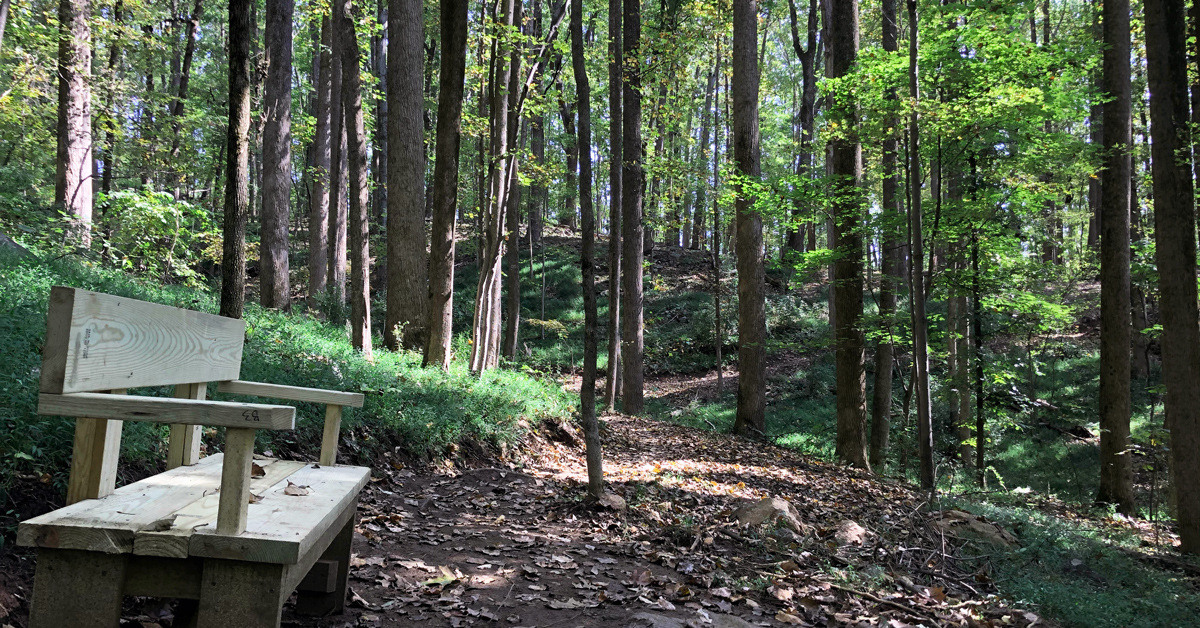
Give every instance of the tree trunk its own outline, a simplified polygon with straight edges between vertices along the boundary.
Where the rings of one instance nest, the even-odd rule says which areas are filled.
[[[543,220],[544,212],[547,204],[548,190],[545,178],[539,174],[531,183],[528,207],[528,235],[532,254],[532,247],[542,247]],[[536,169],[545,168],[545,129],[546,117],[544,111],[540,108],[531,116],[529,123],[532,159]],[[540,41],[543,36],[543,8],[542,0],[533,0],[533,13],[532,32],[534,41]],[[543,69],[540,63],[534,75],[531,91],[535,93],[541,93]]]
[[[1166,422],[1171,435],[1170,467],[1177,498],[1177,518],[1182,552],[1200,554],[1200,485],[1193,480],[1200,476],[1200,389],[1195,385],[1200,379],[1200,331],[1196,279],[1196,226],[1193,198],[1192,173],[1188,167],[1187,153],[1190,149],[1184,0],[1146,0],[1145,5],[1147,54],[1151,118],[1154,214],[1156,230],[1156,261],[1159,274],[1160,309],[1163,328],[1162,345],[1163,378],[1166,389]]]
[[[1116,505],[1121,514],[1135,515],[1137,510],[1133,490],[1130,448],[1131,380],[1130,238],[1131,122],[1130,14],[1128,0],[1106,0],[1103,4],[1104,57],[1103,62],[1103,91],[1108,98],[1103,107],[1104,164],[1101,171],[1100,258],[1101,310],[1101,354],[1099,400],[1100,418],[1100,485],[1097,502]]]
[[[248,209],[249,176],[248,163],[249,151],[250,99],[250,58],[249,53],[251,33],[250,8],[247,3],[231,2],[228,9],[229,99],[227,136],[228,158],[226,172],[223,235],[222,277],[220,315],[233,318],[242,318],[245,299],[245,240]]]
[[[723,345],[724,337],[721,304],[722,279],[721,246],[721,223],[719,182],[720,170],[720,106],[716,104],[713,113],[714,140],[712,169],[713,177],[713,223],[711,231],[712,264],[713,274],[714,336],[715,359],[717,374],[717,392],[718,398],[723,392]],[[717,78],[714,94],[714,100],[718,99],[721,88],[720,80],[721,74],[720,52],[721,48],[721,39],[719,35],[715,43],[714,62],[714,74]]]
[[[601,444],[596,414],[595,393],[597,350],[597,311],[594,262],[595,221],[592,194],[591,133],[591,99],[589,79],[586,73],[582,22],[583,16],[582,0],[572,0],[570,22],[572,59],[579,109],[578,143],[580,158],[579,196],[582,213],[582,242],[581,263],[585,319],[583,378],[581,392],[581,417],[584,428],[588,478],[588,494],[594,498],[600,498],[604,491]]]
[[[505,327],[502,340],[502,355],[510,360],[515,358],[519,339],[520,307],[520,270],[519,247],[521,184],[517,175],[516,158],[509,160],[513,165],[509,171],[509,193],[505,203],[505,285],[506,308]],[[524,143],[520,131],[520,109],[518,99],[522,83],[521,72],[522,46],[514,46],[511,57],[508,122],[510,139],[515,143],[516,152],[522,151]],[[518,31],[524,33],[522,2],[517,2],[514,7],[514,22]]]
[[[560,119],[564,130],[563,148],[566,167],[565,175],[564,208],[558,216],[559,224],[568,228],[573,232],[577,230],[577,201],[576,197],[577,185],[578,159],[577,131],[575,123],[575,103],[568,104],[560,95],[559,106]]]
[[[172,141],[170,153],[170,165],[175,171],[175,194],[178,199],[185,182],[186,172],[179,162],[179,153],[181,141],[183,116],[188,95],[191,71],[196,45],[196,38],[203,9],[203,0],[196,0],[189,20],[185,37],[186,41],[182,62],[176,78],[176,90],[171,107],[172,125]],[[289,21],[287,37],[289,52],[288,57],[289,69],[291,57],[290,52],[291,34]],[[268,32],[266,36],[270,45],[271,32]],[[270,19],[270,9],[268,9],[268,23]],[[288,86],[290,95],[290,75]]]
[[[900,207],[897,193],[898,177],[896,170],[897,146],[895,135],[889,134],[883,143],[882,162],[882,177],[881,220],[883,232],[881,270],[878,306],[880,320],[887,330],[887,336],[879,339],[875,349],[872,418],[870,440],[869,461],[872,468],[882,470],[886,463],[889,444],[893,384],[893,328],[897,300],[896,296],[899,273],[899,243]],[[896,0],[882,0],[882,46],[886,52],[898,52],[898,36]],[[898,97],[894,90],[889,90],[885,98],[894,100]],[[898,121],[893,119],[888,122],[888,128],[898,128]]]
[[[347,144],[346,121],[344,113],[343,50],[343,29],[336,19],[331,19],[331,27],[333,35],[332,46],[333,60],[332,69],[331,127],[332,135],[330,191],[331,203],[329,210],[328,235],[329,252],[326,285],[328,293],[326,301],[328,319],[332,324],[341,325],[346,321],[346,301],[347,229],[348,208],[347,203]]]
[[[333,61],[331,57],[331,30],[329,16],[323,16],[320,25],[320,44],[314,55],[314,68],[316,92],[316,118],[313,143],[313,189],[310,200],[308,270],[309,274],[308,307],[315,309],[325,293],[329,250],[328,227],[330,204],[331,157],[331,119],[331,97]]]
[[[342,23],[343,84],[341,92],[347,140],[349,214],[348,224],[350,273],[350,316],[352,345],[370,359],[372,352],[372,340],[371,336],[368,233],[369,229],[369,189],[367,165],[367,151],[362,102],[359,49],[352,14],[353,8],[351,0],[338,0],[335,4],[335,20]]]
[[[738,185],[736,226],[738,286],[739,371],[737,408],[734,429],[735,433],[760,437],[765,434],[766,369],[765,274],[763,254],[762,217],[754,208],[755,200],[742,185]],[[733,0],[733,83],[732,87],[733,107],[734,155],[740,177],[751,182],[761,178],[759,125],[758,120],[759,70],[756,52],[758,8],[756,0]]]
[[[644,341],[643,332],[643,273],[644,246],[643,203],[645,183],[644,160],[645,151],[641,134],[642,113],[641,10],[640,0],[624,0],[622,36],[626,54],[623,90],[622,132],[623,136],[622,159],[622,278],[623,292],[621,305],[622,315],[622,406],[625,413],[640,414],[644,407],[643,374]]]
[[[801,63],[803,84],[801,93],[799,117],[800,129],[800,143],[794,172],[798,177],[811,176],[812,149],[815,121],[817,86],[816,75],[816,54],[818,42],[818,0],[810,0],[807,18],[807,31],[806,46],[802,46],[799,35],[797,11],[794,0],[789,0],[789,12],[793,49]],[[794,228],[789,235],[787,246],[790,250],[799,251],[803,250],[802,231]],[[810,244],[815,243],[814,235],[815,223],[810,223],[808,228]],[[800,209],[793,205],[792,214],[793,223],[800,220]],[[891,20],[893,31],[895,20]],[[885,17],[885,33],[887,25]]]
[[[489,198],[483,213],[479,253],[479,272],[472,328],[472,349],[469,368],[475,373],[495,367],[499,358],[501,301],[501,268],[503,244],[503,218],[510,180],[508,169],[509,126],[508,121],[509,99],[507,94],[511,76],[510,55],[510,44],[499,40],[494,47],[493,61],[495,65],[492,84],[490,113],[491,129],[491,163],[488,169],[490,189]],[[514,23],[514,0],[500,0],[498,25],[508,30]]]
[[[865,469],[870,469],[867,453],[868,438],[866,420],[863,312],[863,261],[861,227],[862,200],[858,188],[862,175],[861,146],[853,133],[857,125],[855,111],[833,111],[851,136],[831,141],[831,163],[833,171],[833,198],[835,265],[834,287],[837,388],[837,454],[840,460]],[[838,78],[848,73],[855,63],[859,41],[858,0],[831,0],[831,53],[826,73],[829,78]]]
[[[372,193],[372,224],[386,231],[385,219],[388,195],[389,131],[389,90],[388,61],[390,55],[384,44],[393,37],[389,19],[389,0],[377,0],[377,18],[383,30],[372,37],[373,69],[379,82],[375,102],[375,123],[372,152],[372,172],[373,176]],[[386,276],[390,267],[391,255],[389,250],[382,263],[378,263]],[[389,326],[385,324],[385,345],[389,346],[387,338],[387,330]],[[426,324],[423,317],[419,324]],[[422,163],[422,175],[424,175],[424,163]],[[424,302],[424,294],[420,298]]]
[[[71,242],[83,247],[90,246],[93,203],[92,121],[90,88],[91,62],[90,0],[60,0],[59,7],[57,174],[56,178],[55,201],[72,222]]]
[[[623,191],[622,179],[623,161],[622,63],[623,57],[622,28],[622,0],[608,0],[608,30],[609,34],[608,55],[609,139],[610,158],[609,163],[609,239],[608,262],[609,275],[608,286],[608,358],[604,400],[605,406],[610,410],[615,410],[620,392],[621,376],[621,337],[620,316],[622,299],[621,294],[622,205]]]
[[[1089,217],[1087,245],[1091,250],[1099,250],[1101,210],[1101,182],[1099,173],[1095,173],[1088,178],[1088,199]],[[1094,146],[1100,146],[1104,144],[1102,114],[1103,116],[1103,71],[1095,73],[1093,81],[1101,86],[1098,92],[1092,99],[1089,111],[1089,127],[1090,143]],[[1100,19],[1104,3],[1100,0],[1094,0],[1092,33],[1097,41],[1103,41],[1103,31]]]
[[[429,262],[426,251],[425,228],[425,153],[423,119],[424,102],[422,86],[424,72],[423,55],[424,33],[423,3],[419,0],[390,0],[388,34],[388,90],[387,215],[387,310],[383,342],[391,350],[427,347],[429,294],[428,272]]]
[[[115,100],[117,88],[114,84],[117,71],[117,66],[123,53],[123,34],[121,27],[124,18],[125,10],[123,0],[116,0],[113,10],[113,19],[116,32],[109,44],[108,69],[110,76],[103,103],[103,115],[104,143],[102,151],[103,170],[100,189],[106,194],[111,193],[116,160],[117,125],[116,120]],[[1,0],[0,5],[0,41],[3,37],[4,23],[8,8],[8,0]]]
[[[913,107],[909,121],[910,241],[910,300],[912,311],[915,373],[913,385],[916,389],[918,430],[919,476],[922,488],[929,490],[934,487],[933,441],[930,399],[928,347],[928,323],[926,313],[925,269],[921,193],[921,163],[917,107]],[[907,0],[910,33],[909,42],[909,94],[914,103],[919,101],[918,66],[918,20],[916,0]]]
[[[0,52],[2,49],[3,39],[10,7],[10,0],[0,0]]]
[[[265,120],[263,138],[263,205],[262,210],[260,278],[261,302],[264,307],[290,311],[289,260],[288,256],[290,203],[292,178],[291,133],[292,27],[295,0],[267,0],[265,37],[268,68],[263,103]],[[186,84],[186,72],[181,80],[181,92]],[[185,57],[185,71],[191,58]]]
[[[709,73],[705,93],[704,108],[701,114],[701,120],[699,149],[698,153],[701,178],[697,186],[692,224],[691,249],[697,250],[702,248],[705,230],[705,216],[707,212],[707,166],[710,147],[710,122],[713,117],[713,102],[716,79],[715,63],[713,70]]]
[[[432,227],[429,266],[428,340],[423,361],[426,366],[435,365],[443,369],[448,368],[451,355],[455,226],[458,186],[458,172],[464,87],[468,9],[467,0],[440,0],[441,35],[442,53],[440,63],[436,145],[435,150]]]

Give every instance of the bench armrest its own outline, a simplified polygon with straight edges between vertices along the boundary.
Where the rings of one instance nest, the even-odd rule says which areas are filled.
[[[355,393],[263,383],[234,380],[218,382],[218,392],[234,394],[258,396],[278,399],[362,408],[364,402],[364,395],[360,393]]]
[[[290,430],[295,427],[295,408],[289,406],[211,401],[190,399],[146,397],[92,393],[50,394],[39,394],[38,414],[174,424],[185,424],[257,429]]]

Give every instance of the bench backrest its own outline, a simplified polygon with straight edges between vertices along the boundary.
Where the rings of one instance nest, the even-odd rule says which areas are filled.
[[[74,288],[57,286],[51,290],[41,378],[41,392],[56,394],[105,391],[147,386],[188,384],[239,379],[245,329],[245,321]]]

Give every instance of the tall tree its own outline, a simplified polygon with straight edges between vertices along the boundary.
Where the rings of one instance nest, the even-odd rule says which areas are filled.
[[[10,7],[10,0],[0,0],[0,51],[2,51],[2,44]]]
[[[909,27],[909,96],[913,103],[908,123],[909,183],[910,280],[910,300],[913,330],[913,344],[914,376],[912,385],[916,388],[919,462],[919,475],[921,486],[927,490],[934,486],[933,441],[930,396],[928,346],[928,324],[926,312],[926,297],[924,258],[924,238],[921,196],[921,167],[918,105],[919,101],[918,28],[917,0],[907,0]]]
[[[695,200],[692,223],[691,248],[695,250],[701,249],[705,231],[704,227],[707,210],[707,168],[710,145],[710,121],[713,117],[712,108],[717,75],[715,66],[708,74],[703,109],[701,113],[699,149],[699,170],[702,176],[696,187]]]
[[[185,48],[180,66],[174,78],[175,90],[171,106],[172,132],[170,155],[170,165],[175,172],[174,176],[175,194],[179,198],[186,178],[185,169],[179,161],[179,154],[182,136],[183,117],[188,96],[197,36],[203,11],[203,0],[195,0],[192,12],[187,22],[187,28],[185,36]],[[287,38],[290,50],[291,35],[290,23]],[[268,22],[270,19],[271,8],[268,7]],[[267,36],[269,41],[271,36],[269,32]]]
[[[321,19],[319,44],[314,52],[314,74],[316,118],[312,145],[313,159],[312,190],[310,198],[308,266],[309,275],[308,304],[309,308],[316,308],[325,293],[329,250],[328,227],[330,204],[331,154],[331,107],[333,62],[331,47],[331,30],[329,15],[323,15]]]
[[[608,0],[608,93],[609,115],[609,238],[608,261],[609,276],[608,285],[608,358],[604,400],[608,409],[615,410],[618,399],[622,374],[621,365],[621,286],[622,184],[623,154],[622,74],[623,54],[622,31],[622,0]]]
[[[473,318],[470,369],[477,372],[495,367],[499,359],[501,308],[501,268],[503,245],[503,218],[511,179],[509,173],[509,87],[512,75],[510,61],[512,42],[510,37],[502,37],[494,45],[490,116],[490,148],[491,162],[488,167],[490,193],[481,218],[481,237],[479,257],[480,269]],[[499,0],[498,26],[507,34],[514,26],[514,0]]]
[[[737,406],[734,428],[735,433],[762,436],[765,432],[766,369],[765,274],[763,255],[762,217],[755,207],[753,192],[742,183],[737,186],[736,223],[738,290],[739,369]],[[761,178],[759,123],[758,119],[759,77],[758,57],[756,53],[758,9],[756,0],[733,0],[733,34],[732,79],[734,158],[742,181],[754,182]]]
[[[513,165],[509,171],[509,193],[505,205],[505,249],[504,253],[506,312],[501,354],[508,359],[515,359],[519,342],[520,305],[520,215],[521,183],[517,174],[515,157],[510,161]],[[511,54],[510,88],[508,94],[510,111],[507,123],[509,127],[509,136],[514,143],[514,153],[523,149],[524,133],[520,133],[521,123],[520,109],[521,61],[524,52],[522,46],[513,46]],[[519,33],[528,34],[523,21],[523,2],[517,2],[514,8],[514,22]]]
[[[856,135],[857,114],[847,103],[839,103],[835,115],[846,134],[831,140],[830,156],[832,169],[835,260],[834,269],[834,286],[837,392],[837,456],[844,461],[868,470],[865,386],[865,343],[862,325],[863,301],[863,262],[861,226],[862,201],[858,187],[862,176],[861,146]],[[859,42],[858,0],[831,0],[829,57],[827,72],[828,78],[839,78],[850,72],[856,62]]]
[[[346,319],[346,268],[348,260],[347,241],[348,237],[347,174],[347,134],[344,101],[343,61],[344,31],[339,15],[341,0],[335,0],[331,10],[332,52],[331,105],[330,110],[331,130],[330,206],[328,211],[327,236],[329,249],[326,285],[327,292],[326,303],[328,320],[335,324],[343,324]]]
[[[249,200],[249,163],[250,89],[250,41],[251,37],[250,8],[248,3],[230,2],[228,8],[229,102],[226,146],[228,153],[225,187],[221,297],[219,313],[224,317],[242,318],[245,300],[245,239]]]
[[[1156,237],[1155,257],[1159,276],[1160,314],[1163,327],[1162,355],[1166,421],[1171,436],[1170,467],[1177,500],[1177,518],[1182,552],[1200,554],[1200,484],[1194,480],[1200,476],[1200,388],[1195,385],[1200,378],[1200,312],[1197,305],[1196,230],[1192,175],[1187,154],[1191,147],[1189,118],[1184,0],[1146,0],[1145,4],[1146,50],[1150,98],[1154,213]]]
[[[91,7],[90,0],[59,0],[57,171],[56,175],[55,200],[72,222],[72,240],[83,247],[90,246],[93,203],[92,117],[91,106]]]
[[[645,185],[644,157],[645,151],[641,133],[642,115],[642,72],[641,9],[640,0],[623,0],[623,27],[624,67],[622,125],[622,276],[623,293],[621,297],[622,329],[622,408],[626,413],[635,414],[642,412],[644,405],[643,376],[644,342],[643,329],[643,241],[644,237],[643,204]]]
[[[369,254],[368,245],[369,217],[369,193],[366,137],[362,104],[360,53],[352,11],[355,7],[350,0],[338,0],[335,4],[335,21],[340,21],[342,38],[342,96],[347,140],[346,149],[349,171],[347,186],[349,201],[348,225],[350,274],[350,316],[352,345],[369,357],[372,353],[372,343],[370,317]]]
[[[900,247],[898,233],[900,218],[897,165],[897,141],[894,133],[889,133],[884,139],[881,159],[882,171],[882,191],[881,202],[883,229],[881,271],[878,300],[879,317],[887,329],[888,335],[877,340],[875,350],[873,397],[869,460],[873,468],[881,470],[886,461],[890,434],[890,420],[892,408],[893,346],[891,331],[897,300],[896,295],[898,282]],[[883,0],[881,8],[882,26],[882,47],[886,52],[898,52],[898,34],[896,0]],[[885,97],[892,102],[897,98],[896,89],[888,89]],[[886,125],[890,128],[898,128],[898,120],[892,119]]]
[[[289,261],[289,223],[292,175],[291,150],[291,87],[293,58],[292,35],[294,0],[266,0],[266,40],[267,72],[263,104],[263,177],[260,279],[261,302],[264,307],[290,310]]]
[[[425,234],[425,155],[423,120],[424,101],[422,88],[424,28],[423,4],[422,0],[390,0],[388,35],[388,140],[387,163],[388,172],[387,251],[387,312],[384,330],[384,343],[391,349],[425,347],[428,330],[428,262]]]
[[[1132,142],[1130,40],[1130,11],[1128,0],[1103,0],[1103,89],[1108,97],[1102,109],[1104,150],[1100,192],[1101,340],[1100,387],[1100,449],[1101,469],[1098,502],[1115,504],[1122,514],[1136,515],[1132,479],[1132,466],[1129,443],[1131,403],[1131,345],[1132,339],[1130,297],[1130,190],[1132,165],[1130,147]]]
[[[585,326],[583,377],[581,392],[581,417],[584,426],[589,495],[597,499],[603,497],[604,489],[601,446],[598,421],[596,415],[595,393],[597,350],[597,311],[594,262],[596,229],[592,193],[591,126],[591,92],[586,67],[582,21],[583,11],[582,0],[571,0],[570,28],[572,59],[579,109],[578,141],[580,161],[579,193],[582,229],[581,272],[582,270]]]
[[[458,175],[467,39],[468,0],[440,0],[441,46],[437,124],[433,187],[433,208],[429,268],[428,340],[425,349],[424,364],[448,368],[450,357],[454,261],[455,221],[457,207]]]

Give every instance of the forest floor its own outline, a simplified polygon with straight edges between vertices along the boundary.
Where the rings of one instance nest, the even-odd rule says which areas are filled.
[[[1050,626],[1034,613],[1004,607],[986,568],[958,557],[961,544],[1011,543],[1010,535],[986,521],[957,511],[930,514],[922,497],[903,484],[809,459],[771,445],[653,420],[606,415],[606,473],[610,488],[629,504],[623,511],[596,507],[583,499],[583,457],[574,428],[545,424],[529,444],[527,465],[516,467],[378,468],[361,499],[355,538],[350,601],[344,614],[317,619],[297,617],[286,607],[283,625],[312,627],[383,626],[659,627],[830,626]],[[0,625],[25,626],[33,555],[17,550],[3,559],[6,575],[0,579]],[[766,497],[787,499],[796,519],[750,527],[738,525],[735,509]],[[159,601],[128,598],[124,625],[147,628],[171,626],[170,606]],[[970,541],[957,539],[967,527],[975,529]]]

